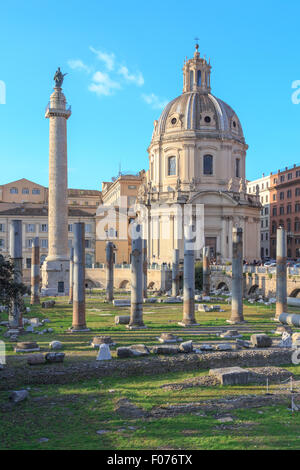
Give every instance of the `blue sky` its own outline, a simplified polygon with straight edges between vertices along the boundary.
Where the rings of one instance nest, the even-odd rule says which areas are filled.
[[[100,189],[100,184],[118,173],[119,165],[123,171],[137,171],[148,167],[147,148],[150,142],[154,119],[158,119],[164,104],[182,92],[182,67],[185,56],[191,57],[194,51],[194,37],[199,36],[200,53],[212,58],[212,93],[232,106],[240,118],[249,148],[247,155],[247,178],[252,179],[279,168],[300,162],[299,138],[300,106],[292,103],[292,82],[300,80],[299,43],[299,26],[300,4],[298,0],[230,1],[197,1],[181,2],[177,0],[110,2],[100,0],[22,1],[11,0],[0,6],[0,79],[6,83],[6,104],[0,106],[0,184],[24,177],[48,186],[48,121],[44,117],[44,110],[52,90],[54,73],[58,65],[68,74],[64,83],[64,91],[73,113],[68,124],[69,187]]]

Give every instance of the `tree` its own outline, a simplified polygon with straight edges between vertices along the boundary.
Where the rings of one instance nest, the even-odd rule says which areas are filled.
[[[23,311],[24,307],[24,303],[23,298],[24,294],[29,293],[29,289],[22,283],[16,282],[14,278],[15,271],[14,266],[12,260],[8,258],[6,259],[0,254],[0,305],[6,306],[10,310],[14,304],[18,304],[18,305]]]

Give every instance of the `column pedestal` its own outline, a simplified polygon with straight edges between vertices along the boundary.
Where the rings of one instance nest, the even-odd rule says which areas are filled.
[[[69,294],[69,276],[70,262],[69,260],[53,261],[49,261],[46,259],[42,266],[42,272],[43,286],[41,290],[41,296],[64,296]]]

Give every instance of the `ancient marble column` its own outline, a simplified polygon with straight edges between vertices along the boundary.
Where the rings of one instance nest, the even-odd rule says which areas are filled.
[[[205,296],[209,296],[210,294],[210,271],[209,252],[209,247],[203,247],[203,295]]]
[[[148,264],[147,257],[147,240],[145,239],[143,239],[143,297],[146,298],[148,297],[147,286],[148,285],[147,282]]]
[[[42,267],[42,293],[45,295],[67,295],[69,292],[69,267],[68,244],[68,195],[67,172],[67,121],[71,114],[70,106],[67,108],[66,99],[60,87],[56,86],[50,98],[50,102],[46,110],[45,117],[49,119],[49,183],[48,206],[48,255]]]
[[[71,247],[70,254],[70,259],[69,278],[69,304],[73,304],[73,286],[74,268],[74,249],[75,248]]]
[[[30,303],[33,305],[40,304],[40,297],[39,293],[40,287],[40,254],[39,241],[39,237],[35,237],[33,240],[32,247],[31,270],[31,299]]]
[[[191,236],[192,232],[190,227],[186,232],[184,242],[184,268],[183,291],[183,321],[178,324],[182,326],[196,325],[195,314],[195,256],[194,251],[191,240]]]
[[[280,227],[277,229],[276,248],[276,312],[275,319],[279,320],[278,319],[281,313],[287,313],[287,268],[286,264],[287,252],[287,241],[286,232],[284,228]]]
[[[114,286],[114,246],[113,242],[108,241],[107,243],[106,241],[106,251],[105,249],[106,255],[106,299],[108,302],[112,302],[114,298],[114,294],[113,290]]]
[[[14,282],[21,283],[22,281],[22,220],[12,220],[10,227],[10,256],[14,266]],[[9,312],[9,326],[12,328],[23,328],[22,311],[21,304],[22,298],[17,298],[13,303]]]
[[[231,302],[232,308],[231,316],[229,322],[232,323],[239,323],[244,321],[243,312],[243,232],[242,228],[238,228],[234,227],[232,235],[232,304]]]
[[[172,296],[175,297],[179,295],[179,249],[174,249],[173,252],[172,271]]]
[[[142,230],[141,225],[137,224],[135,226],[135,235],[132,240],[131,268],[131,304],[130,321],[128,326],[130,329],[139,328],[144,328],[145,326],[143,320],[143,255],[142,251],[143,247],[142,236]]]
[[[81,222],[77,223],[74,223],[73,227],[74,239],[74,253],[73,296],[73,317],[72,330],[78,331],[87,330],[86,326],[85,309],[85,224]]]

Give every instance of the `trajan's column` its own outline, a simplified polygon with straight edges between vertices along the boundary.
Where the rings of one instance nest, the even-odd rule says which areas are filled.
[[[69,291],[69,266],[70,262],[68,252],[68,201],[67,197],[68,193],[67,176],[67,120],[71,114],[71,108],[67,107],[66,100],[61,88],[65,73],[64,75],[59,67],[54,77],[55,84],[54,91],[50,97],[50,102],[47,107],[45,117],[49,119],[49,185],[48,208],[48,255],[42,266],[42,294],[47,295],[68,295]]]

